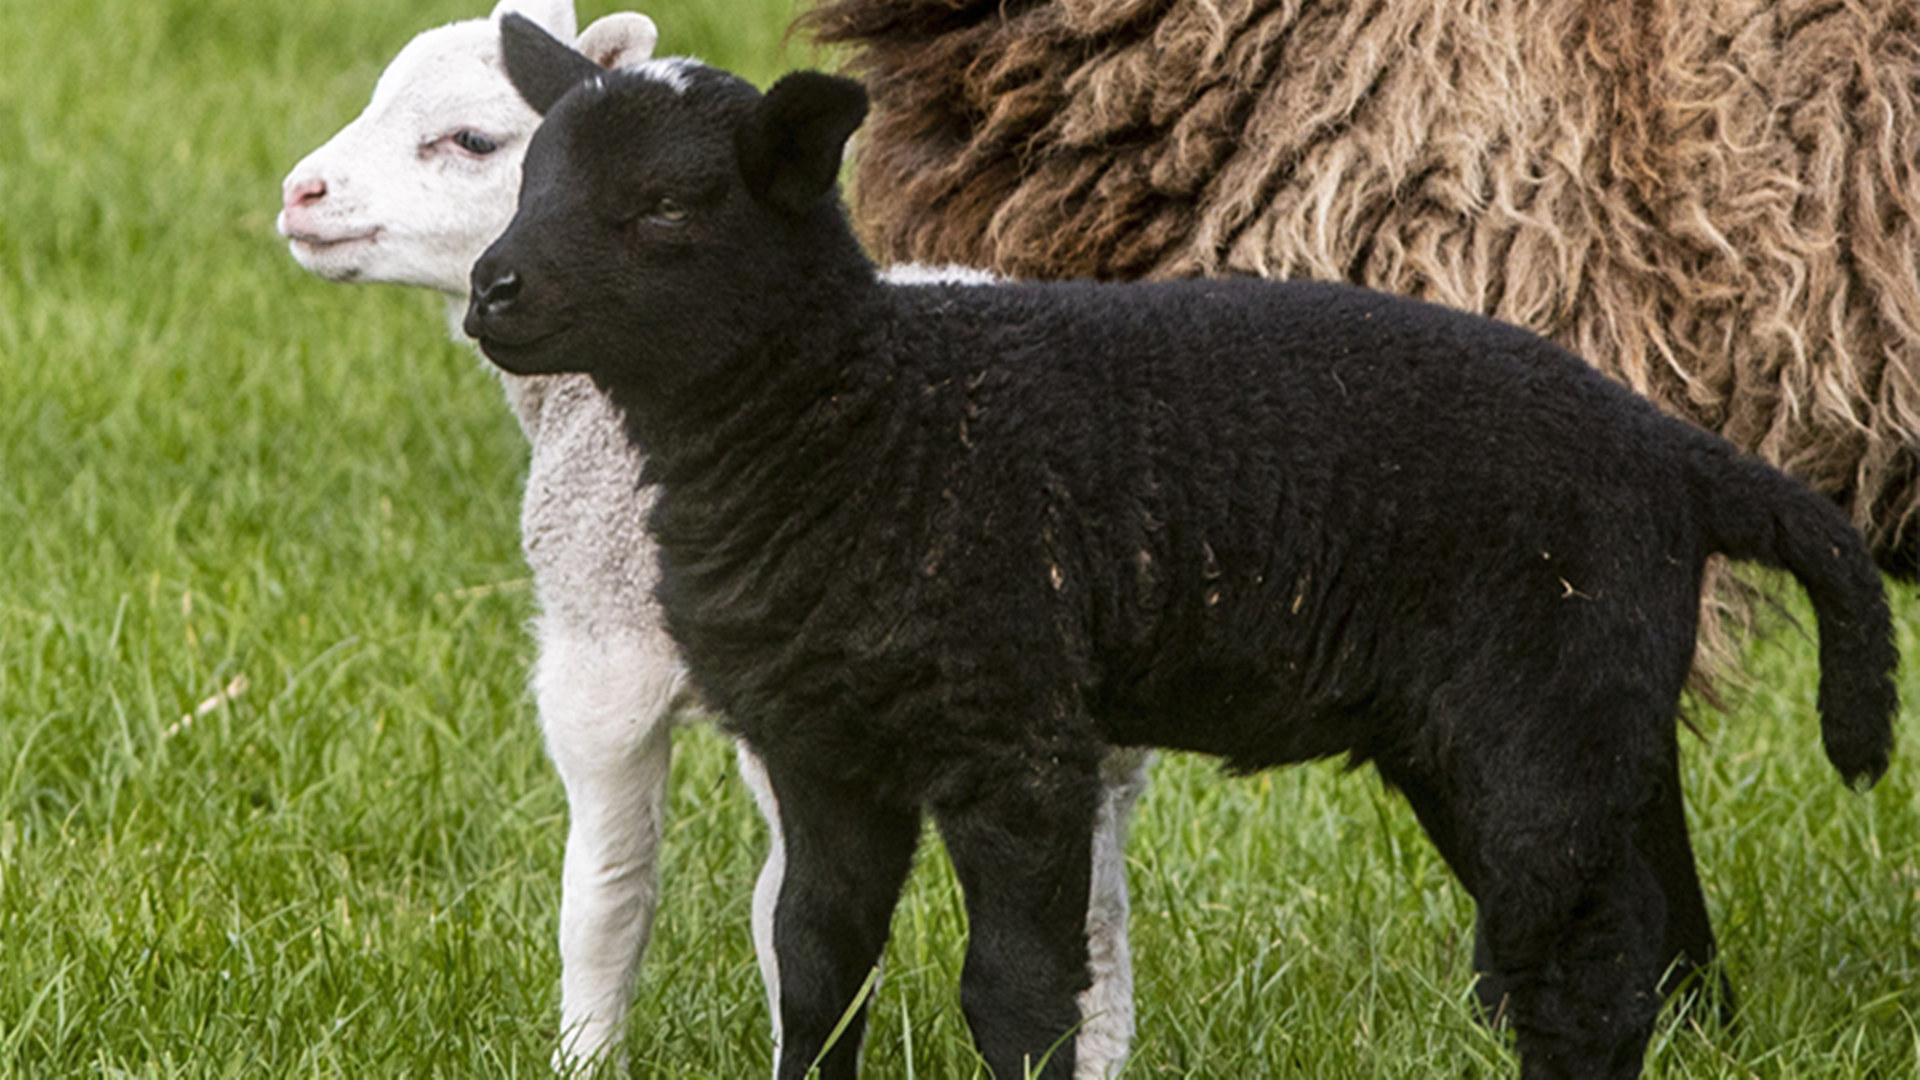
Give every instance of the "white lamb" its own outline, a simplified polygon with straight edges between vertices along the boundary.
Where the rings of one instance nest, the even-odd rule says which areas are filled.
[[[534,627],[539,653],[532,684],[547,747],[566,787],[570,815],[561,906],[562,999],[559,1068],[592,1061],[618,1045],[656,904],[657,858],[670,758],[669,726],[683,677],[651,596],[656,567],[643,524],[652,494],[639,485],[641,467],[609,402],[585,376],[504,377],[505,394],[532,447],[521,525],[539,611]],[[521,13],[564,41],[574,40],[577,21],[571,0],[502,0],[490,16],[424,31],[405,46],[383,73],[364,112],[292,170],[284,184],[279,227],[298,263],[328,281],[414,285],[442,292],[454,334],[468,304],[468,269],[514,216],[525,144],[540,120],[508,82],[500,56],[498,19],[506,10]],[[1089,919],[1094,983],[1084,996],[1079,1075],[1102,1078],[1119,1068],[1134,1029],[1123,857],[1126,817],[1144,782],[1144,758],[1128,756],[1107,763],[1108,790],[1096,826],[1096,863]],[[645,15],[623,12],[596,21],[577,37],[576,47],[604,67],[626,66],[649,58],[658,33]],[[755,899],[755,935],[765,963],[781,857],[777,839]],[[927,282],[962,272],[900,268],[897,278]],[[741,774],[762,795],[757,764],[743,758]]]

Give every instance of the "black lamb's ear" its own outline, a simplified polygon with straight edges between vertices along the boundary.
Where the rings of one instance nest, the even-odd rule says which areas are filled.
[[[847,139],[864,119],[868,106],[867,94],[859,82],[818,72],[800,71],[781,78],[768,90],[736,140],[744,177],[754,196],[789,211],[799,211],[832,191]]]
[[[590,59],[557,40],[532,21],[516,13],[507,13],[501,19],[502,49],[509,78],[522,97],[536,112],[544,116],[557,101],[577,85],[602,73],[602,69]]]

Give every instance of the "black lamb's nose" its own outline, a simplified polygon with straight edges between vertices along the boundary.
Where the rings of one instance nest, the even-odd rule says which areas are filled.
[[[495,315],[511,305],[522,289],[522,283],[517,274],[510,270],[480,288],[473,298],[473,307],[484,315]]]

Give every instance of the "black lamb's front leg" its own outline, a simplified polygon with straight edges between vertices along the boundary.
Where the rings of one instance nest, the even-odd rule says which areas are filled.
[[[1003,773],[1003,780],[960,804],[935,804],[933,810],[964,893],[969,925],[969,939],[962,982],[962,1005],[978,1050],[999,1080],[1064,1079],[1076,1075],[1075,1035],[1083,1021],[1079,997],[1089,986],[1087,918],[1092,852],[1091,830],[1099,800],[1096,770],[1023,761]]]
[[[920,812],[876,800],[873,786],[832,779],[776,757],[764,761],[765,791],[755,791],[773,834],[774,854],[756,897],[756,905],[771,900],[772,963],[762,960],[776,1026],[776,1078],[802,1080],[817,1066],[821,1080],[850,1080],[857,1075],[865,1017],[865,1003],[830,1048],[827,1043],[880,958],[887,938],[891,914],[910,868],[920,829]],[[769,913],[755,911],[756,924]]]

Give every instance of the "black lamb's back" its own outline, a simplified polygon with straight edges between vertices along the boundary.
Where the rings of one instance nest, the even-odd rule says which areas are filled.
[[[1155,741],[1221,754],[1243,768],[1350,751],[1362,759],[1399,735],[1374,721],[1415,715],[1461,665],[1548,663],[1528,643],[1553,636],[1569,600],[1644,590],[1692,604],[1701,554],[1677,450],[1698,437],[1538,336],[1429,305],[1336,285],[1223,281],[1127,287],[1091,284],[883,289],[891,309],[849,331],[827,356],[792,361],[810,392],[763,393],[711,438],[752,442],[749,471],[716,467],[667,490],[656,512],[671,622],[718,709],[756,725],[756,739],[846,737],[849,759],[975,738],[942,725],[995,712],[923,696],[1053,689],[1063,716],[1085,704],[1110,742]],[[1606,554],[1615,547],[1663,551],[1671,581],[1616,582]],[[837,725],[781,712],[858,702]],[[1145,729],[1169,710],[1187,718],[1175,737]],[[1008,723],[1023,723],[1032,703],[1004,702]]]

